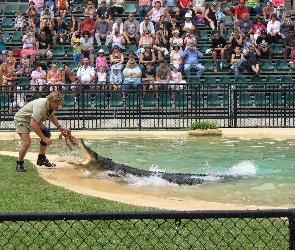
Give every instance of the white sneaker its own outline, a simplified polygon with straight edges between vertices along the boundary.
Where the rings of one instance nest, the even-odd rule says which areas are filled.
[[[167,49],[164,50],[164,54],[165,56],[169,55],[169,53]]]

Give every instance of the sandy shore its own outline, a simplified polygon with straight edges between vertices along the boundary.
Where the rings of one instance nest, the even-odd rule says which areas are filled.
[[[232,204],[225,204],[214,202],[209,202],[171,197],[162,197],[159,195],[149,195],[140,193],[135,189],[129,190],[128,185],[121,184],[118,182],[105,179],[97,179],[89,177],[86,177],[84,172],[75,168],[66,162],[69,160],[73,160],[73,158],[66,157],[60,157],[56,155],[48,155],[51,161],[55,162],[58,165],[53,169],[49,169],[45,167],[36,166],[37,153],[28,153],[26,159],[30,160],[36,167],[41,177],[50,183],[73,191],[81,194],[94,196],[110,200],[141,206],[155,207],[157,208],[171,210],[231,210],[254,209],[264,209],[275,208],[273,207],[267,207],[250,205]],[[17,152],[0,151],[0,154],[12,156],[18,156]]]

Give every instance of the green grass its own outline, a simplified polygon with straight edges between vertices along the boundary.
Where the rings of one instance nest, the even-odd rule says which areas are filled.
[[[172,219],[136,220],[87,220],[25,221],[0,221],[0,249],[112,249],[225,249],[288,249],[288,220],[279,218],[269,219],[216,219],[190,220],[184,219],[179,222]],[[100,212],[107,211],[151,211],[156,209],[134,206],[75,193],[50,184],[40,178],[34,166],[29,162],[25,162],[28,172],[24,173],[15,172],[15,164],[16,158],[7,156],[0,156],[0,173],[1,177],[0,188],[1,196],[0,209],[1,213],[8,212],[79,212],[96,211]]]

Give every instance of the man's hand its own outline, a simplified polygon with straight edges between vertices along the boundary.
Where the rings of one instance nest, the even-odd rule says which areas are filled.
[[[50,138],[46,137],[44,138],[46,139],[42,139],[45,144],[46,142],[47,147],[48,146],[52,145],[52,142]]]

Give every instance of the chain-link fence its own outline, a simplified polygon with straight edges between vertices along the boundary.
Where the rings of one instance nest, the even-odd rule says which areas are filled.
[[[206,211],[136,212],[118,212],[112,213],[106,212],[100,213],[96,212],[88,213],[18,213],[0,214],[0,249],[131,249],[232,249],[270,249],[274,250],[285,249],[295,249],[295,209],[280,210]]]

